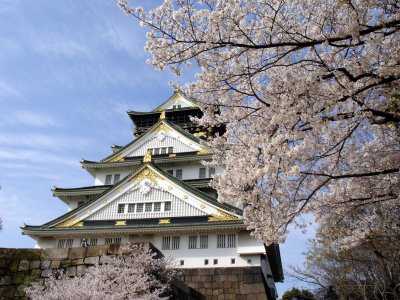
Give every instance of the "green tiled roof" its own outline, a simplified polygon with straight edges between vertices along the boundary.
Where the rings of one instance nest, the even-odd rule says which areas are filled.
[[[243,211],[240,209],[235,207],[228,204],[219,203],[216,199],[194,188],[182,181],[177,179],[161,169],[154,165],[150,163],[146,164],[143,164],[142,167],[137,170],[129,175],[109,189],[96,196],[91,200],[79,207],[74,209],[55,219],[38,227],[44,228],[48,228],[61,222],[81,210],[84,210],[85,208],[93,203],[104,195],[116,189],[127,181],[131,180],[135,175],[139,173],[148,166],[152,168],[162,176],[167,178],[176,184],[180,186],[185,190],[193,194],[212,205],[229,212],[235,213],[237,215],[242,215]]]
[[[200,139],[191,134],[187,131],[167,120],[159,120],[158,122],[151,127],[148,131],[121,148],[119,150],[103,159],[99,161],[101,162],[105,162],[110,159],[118,155],[130,146],[142,139],[149,132],[158,126],[160,125],[158,124],[164,123],[169,126],[183,135],[196,143],[200,144]]]

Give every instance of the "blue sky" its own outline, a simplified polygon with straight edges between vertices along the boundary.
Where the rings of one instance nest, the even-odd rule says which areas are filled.
[[[184,83],[188,78],[174,78],[169,72],[158,72],[144,62],[150,56],[144,52],[145,32],[133,18],[125,15],[112,0],[78,0],[60,1],[38,0],[0,0],[0,186],[0,215],[3,219],[3,229],[0,233],[0,247],[34,247],[33,239],[21,235],[20,228],[24,223],[34,225],[42,224],[66,212],[66,205],[50,194],[53,187],[76,187],[93,185],[93,179],[85,170],[81,169],[79,161],[83,158],[90,160],[99,160],[110,154],[112,144],[123,145],[132,140],[132,124],[126,113],[128,109],[147,111],[157,106],[172,94],[169,81]],[[281,248],[284,265],[301,263],[307,237],[295,232]],[[280,295],[292,283],[279,284]]]

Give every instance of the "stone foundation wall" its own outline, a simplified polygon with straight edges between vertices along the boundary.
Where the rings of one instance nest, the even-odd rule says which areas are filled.
[[[56,249],[49,249],[45,250],[39,249],[12,249],[0,248],[0,299],[26,299],[23,289],[28,285],[35,281],[39,281],[49,277],[53,273],[63,270],[69,276],[83,275],[87,267],[92,266],[98,263],[102,264],[102,255],[120,254],[120,246],[115,244],[111,245],[99,246],[84,248]]]
[[[190,287],[197,291],[204,296],[204,299],[211,300],[218,300],[222,299],[235,300],[268,300],[268,292],[264,283],[262,271],[260,267],[243,267],[237,268],[231,267],[229,268],[218,268],[196,269],[183,269],[182,276],[183,274],[182,280]]]
[[[57,249],[10,249],[0,248],[0,299],[26,299],[23,289],[28,285],[36,281],[41,281],[53,274],[62,270],[69,276],[79,276],[84,274],[87,267],[102,263],[102,256],[120,254],[120,244],[97,246],[83,248]],[[172,285],[172,300],[201,300],[205,299],[216,300],[224,299],[241,300],[267,300],[267,291],[264,284],[262,272],[260,267],[244,267],[240,268],[219,268],[197,269],[183,269],[181,280],[176,280]],[[148,243],[148,247],[158,252],[152,245]]]

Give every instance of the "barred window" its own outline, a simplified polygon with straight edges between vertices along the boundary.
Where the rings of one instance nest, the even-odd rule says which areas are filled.
[[[196,249],[197,247],[197,236],[189,236],[189,244],[188,248],[191,249]]]
[[[199,171],[199,178],[201,179],[206,177],[206,168],[200,168]]]
[[[167,152],[167,148],[163,147],[162,149],[161,147],[161,154],[166,154]]]
[[[171,249],[174,250],[175,250],[179,249],[180,239],[180,237],[178,236],[174,236],[176,237],[172,237]]]
[[[106,175],[105,184],[106,185],[110,185],[112,181],[112,175]]]
[[[120,181],[120,174],[115,174],[114,177],[114,184]]]
[[[154,211],[156,212],[160,212],[161,210],[161,203],[159,202],[155,203],[154,204]]]
[[[145,206],[145,212],[151,212],[152,210],[152,203],[146,203]]]
[[[176,178],[178,179],[182,179],[182,173],[183,175],[182,169],[177,169],[176,172]]]
[[[56,247],[60,248],[64,248],[65,244],[65,239],[59,239],[58,242],[58,246]]]
[[[128,204],[128,213],[134,213],[135,211],[135,204]]]
[[[209,170],[209,175],[210,179],[214,174],[215,176],[215,168],[214,167],[210,167]]]
[[[114,240],[111,238],[105,238],[105,244],[108,245],[114,243],[112,241]]]
[[[157,148],[153,149],[153,155],[159,155],[160,149],[161,148]]]
[[[117,237],[119,238],[114,238],[114,243],[121,243],[121,237]]]
[[[236,247],[236,235],[234,234],[218,234],[217,237],[217,248],[232,248]]]
[[[227,234],[227,247],[230,248],[236,247],[236,235],[234,234]]]
[[[174,173],[173,170],[167,170],[167,173],[173,176]]]
[[[125,211],[125,204],[118,204],[118,213],[124,213]]]
[[[73,245],[73,239],[68,239],[66,240],[66,244],[65,248],[71,248]]]
[[[164,211],[171,211],[171,202],[165,202],[164,205]]]
[[[168,151],[169,155],[171,153],[173,153],[173,147],[168,147]]]
[[[200,247],[201,249],[205,249],[208,248],[208,235],[200,235]]]
[[[224,234],[218,234],[217,237],[217,248],[223,248],[227,247],[224,245],[226,245],[225,241],[226,235]]]
[[[162,240],[162,250],[168,250],[170,249],[171,241],[171,237],[167,236],[168,237],[163,237]]]
[[[91,240],[90,238],[89,245],[92,246],[96,246],[97,244],[97,238],[92,238]]]
[[[138,203],[137,205],[136,212],[143,212],[143,203]]]

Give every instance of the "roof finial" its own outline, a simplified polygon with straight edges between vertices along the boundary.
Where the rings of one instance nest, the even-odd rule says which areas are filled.
[[[160,119],[162,120],[166,119],[166,114],[165,110],[163,110],[160,115]]]
[[[143,159],[144,164],[145,163],[148,163],[152,161],[152,149],[148,149],[146,154]]]

